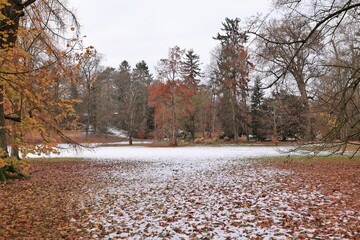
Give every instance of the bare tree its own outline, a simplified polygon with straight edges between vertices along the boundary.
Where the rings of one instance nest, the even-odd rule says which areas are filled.
[[[311,121],[311,112],[309,100],[311,93],[313,83],[320,75],[323,68],[319,67],[321,58],[322,47],[321,37],[319,34],[315,35],[307,44],[303,45],[299,42],[295,42],[291,44],[277,44],[303,39],[311,28],[306,19],[300,17],[294,18],[285,16],[284,18],[271,21],[265,25],[262,34],[267,40],[260,39],[258,43],[257,54],[261,63],[262,71],[267,73],[267,77],[276,81],[281,77],[283,81],[294,81],[301,98],[302,103],[304,107],[306,119],[304,124],[305,126],[305,132],[304,136],[306,140],[311,140],[315,137]]]
[[[88,137],[89,131],[92,126],[96,132],[96,107],[97,101],[95,91],[96,81],[99,81],[99,76],[102,70],[102,68],[100,64],[102,59],[101,55],[95,51],[87,51],[81,58],[81,74],[83,79],[82,100],[81,115],[85,124],[86,137]]]
[[[326,143],[324,146],[333,145],[335,140],[341,142],[335,143],[343,149],[350,144],[357,146],[357,151],[360,151],[360,144],[350,141],[353,139],[359,139],[359,126],[358,128],[359,117],[356,113],[358,112],[357,104],[357,94],[360,82],[359,66],[356,61],[348,61],[345,65],[343,59],[336,56],[339,42],[338,37],[346,35],[343,31],[344,27],[352,28],[355,30],[351,34],[356,43],[347,49],[355,53],[359,51],[358,44],[358,37],[359,31],[356,27],[359,20],[359,16],[360,2],[351,0],[320,0],[316,1],[306,0],[289,1],[279,0],[274,1],[274,2],[280,13],[284,13],[288,19],[304,19],[308,26],[300,36],[283,39],[272,39],[262,34],[262,30],[267,27],[263,20],[259,25],[250,25],[256,29],[247,31],[262,41],[280,48],[294,46],[297,48],[289,55],[288,62],[284,64],[284,67],[282,71],[277,72],[276,77],[269,85],[270,87],[277,83],[282,81],[290,72],[292,67],[296,64],[296,60],[301,56],[308,46],[312,44],[317,37],[321,35],[325,46],[332,46],[333,50],[326,49],[326,56],[328,60],[334,58],[338,61],[323,61],[323,64],[313,64],[312,66],[318,69],[326,67],[326,75],[318,77],[321,79],[327,79],[327,82],[333,82],[338,80],[334,73],[341,73],[342,76],[343,86],[333,90],[331,105],[334,113],[332,121],[336,123],[332,125],[328,132],[324,134],[321,140]],[[350,133],[344,129],[351,127],[354,130]],[[351,54],[356,59],[357,54]]]

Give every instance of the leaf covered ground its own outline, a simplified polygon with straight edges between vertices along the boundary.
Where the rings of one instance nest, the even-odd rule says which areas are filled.
[[[360,239],[360,162],[356,160],[308,161],[304,162],[296,161],[290,163],[249,160],[218,160],[184,161],[98,160],[62,161],[35,163],[32,168],[32,178],[28,180],[6,182],[0,184],[0,239],[48,238],[57,239],[127,239],[300,239]]]

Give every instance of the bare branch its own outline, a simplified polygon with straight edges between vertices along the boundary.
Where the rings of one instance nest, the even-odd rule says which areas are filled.
[[[22,4],[23,8],[25,8],[30,5],[36,2],[38,0],[28,0]]]
[[[10,120],[17,122],[21,122],[21,118],[19,117],[15,117],[7,115],[5,115],[5,119]]]

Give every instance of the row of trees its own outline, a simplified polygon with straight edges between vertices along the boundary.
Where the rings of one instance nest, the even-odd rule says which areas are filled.
[[[117,72],[123,72],[126,80],[120,87],[113,81],[111,98],[105,106],[120,105],[124,104],[135,111],[109,109],[112,113],[99,115],[110,116],[116,123],[109,124],[129,131],[130,136],[146,136],[169,139],[170,145],[176,145],[178,136],[193,141],[197,133],[203,137],[212,136],[216,133],[238,142],[240,138],[262,140],[321,140],[332,143],[336,140],[341,140],[340,147],[359,140],[359,42],[358,13],[359,3],[352,1],[322,1],[314,2],[308,1],[287,2],[275,1],[277,12],[275,19],[257,19],[241,24],[239,19],[226,19],[221,30],[214,38],[220,43],[213,53],[213,60],[206,72],[201,70],[200,57],[192,50],[185,50],[177,46],[170,48],[167,58],[161,59],[156,67],[156,77],[148,75],[150,80],[138,91],[144,99],[135,102],[137,107],[132,108],[133,98],[128,87],[133,82],[129,67],[123,62]],[[138,118],[151,124],[133,123]],[[116,102],[116,98],[123,99],[123,103]],[[96,126],[100,120],[91,120]],[[113,117],[115,111],[119,116]]]
[[[80,75],[84,81],[73,87],[72,93],[83,101],[74,106],[80,118],[78,122],[82,124],[87,136],[90,132],[95,132],[106,133],[113,128],[125,130],[129,137],[130,145],[132,141],[133,136],[144,137],[154,128],[152,120],[153,109],[148,106],[148,93],[147,89],[150,85],[153,79],[147,65],[144,61],[138,62],[133,70],[127,61],[123,61],[120,65],[118,69],[108,67],[104,68],[100,66],[101,56],[94,51],[89,57],[82,61]]]
[[[150,137],[169,138],[172,145],[176,145],[180,129],[189,134],[191,139],[195,139],[197,116],[199,108],[198,104],[199,84],[201,76],[199,58],[192,50],[186,52],[178,47],[170,48],[168,59],[160,59],[157,69],[157,75],[156,80],[150,73],[146,63],[142,60],[132,69],[128,62],[124,60],[117,69],[100,67],[100,56],[95,52],[81,63],[81,74],[83,80],[73,92],[83,100],[75,107],[80,117],[81,122],[87,135],[90,131],[95,132],[106,133],[113,128],[125,130],[129,137],[130,145],[134,136],[142,138]]]
[[[127,61],[123,61],[117,70],[110,68],[103,69],[99,66],[100,58],[95,54],[82,64],[83,86],[79,88],[77,95],[82,95],[82,102],[77,108],[87,134],[90,126],[96,131],[105,132],[111,127],[127,130],[131,142],[133,136],[140,137],[154,137],[160,139],[168,138],[170,145],[177,145],[177,138],[181,137],[190,141],[195,141],[196,133],[200,133],[202,137],[212,137],[214,133],[238,141],[240,136],[248,138],[252,134],[257,140],[264,140],[273,137],[275,123],[281,138],[299,138],[298,134],[301,130],[302,121],[298,119],[273,121],[274,109],[280,108],[277,103],[281,104],[282,100],[267,99],[267,107],[268,111],[264,111],[264,97],[258,80],[251,100],[250,96],[253,91],[249,85],[250,81],[249,73],[255,66],[250,61],[248,51],[244,45],[247,41],[247,36],[240,31],[239,19],[225,19],[222,31],[214,38],[220,42],[220,46],[214,55],[215,60],[209,71],[208,80],[205,84],[200,81],[205,77],[201,70],[200,57],[192,50],[187,51],[177,46],[169,49],[167,58],[161,59],[156,68],[156,78],[151,75],[145,62],[138,63],[132,71]],[[296,96],[283,93],[275,95],[286,98],[285,102],[292,98],[293,109],[289,106],[288,110],[297,111]],[[284,118],[291,113],[278,110],[276,118]],[[287,127],[292,124],[292,128]]]

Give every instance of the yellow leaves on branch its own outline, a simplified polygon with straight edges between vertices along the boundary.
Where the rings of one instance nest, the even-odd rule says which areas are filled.
[[[16,136],[21,140],[14,143],[25,154],[31,153],[35,154],[39,153],[52,153],[57,152],[47,143],[55,141],[56,131],[66,125],[75,124],[76,117],[69,117],[76,115],[72,105],[78,101],[66,99],[68,88],[60,88],[68,82],[77,81],[72,78],[78,75],[72,72],[76,70],[76,66],[69,65],[65,55],[63,58],[64,61],[59,64],[50,65],[49,67],[36,69],[36,66],[32,65],[32,58],[27,56],[28,53],[22,51],[16,48],[6,52],[6,55],[2,55],[0,68],[1,72],[0,75],[3,79],[2,84],[4,88],[5,104],[5,112],[9,115],[15,112],[21,116],[22,122],[16,124],[16,128],[12,127],[7,127],[8,136]],[[28,145],[25,140],[30,138],[45,144],[39,145]],[[8,54],[11,51],[17,54]],[[5,74],[7,73],[16,73],[14,74]],[[0,164],[6,164],[5,161]]]
[[[7,159],[1,158],[0,159],[0,168],[4,167],[7,163]],[[0,156],[5,156],[5,153],[3,149],[0,149]]]
[[[4,8],[6,6],[10,6],[10,2],[9,4],[8,0],[0,0],[0,9]]]
[[[79,41],[76,25],[67,29],[73,32],[72,37],[68,36],[68,42],[60,41],[57,34],[66,29],[66,26],[58,28],[54,25],[46,25],[50,14],[57,14],[52,6],[42,5],[45,1],[28,8],[26,16],[21,18],[19,27],[16,31],[17,39],[15,44],[6,41],[13,35],[8,31],[0,31],[0,37],[2,44],[0,51],[0,83],[3,89],[5,114],[22,120],[18,123],[6,119],[6,129],[13,145],[18,147],[24,152],[46,152],[53,151],[52,146],[46,143],[54,140],[55,133],[57,133],[71,124],[75,124],[76,118],[73,106],[76,100],[69,100],[69,83],[77,81],[79,75],[75,56],[71,56],[73,50]],[[6,18],[0,11],[0,21],[4,24],[13,24],[14,22]],[[0,0],[0,10],[7,6],[12,6],[8,0]],[[37,143],[45,143],[42,145],[33,146],[26,143],[29,137]]]
[[[37,17],[33,17],[32,19],[33,21],[42,22],[42,19],[41,19]]]
[[[7,6],[10,6],[10,2],[9,4],[8,0],[0,0],[0,10],[1,10]],[[0,11],[0,20],[2,20],[6,19],[6,18]]]

